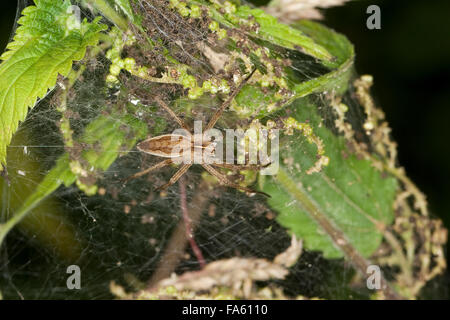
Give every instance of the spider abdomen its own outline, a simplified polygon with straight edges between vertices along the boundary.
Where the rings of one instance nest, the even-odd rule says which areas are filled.
[[[175,158],[183,156],[183,152],[191,148],[192,143],[190,138],[181,135],[169,134],[149,138],[141,142],[137,146],[138,150],[149,154],[166,158]]]

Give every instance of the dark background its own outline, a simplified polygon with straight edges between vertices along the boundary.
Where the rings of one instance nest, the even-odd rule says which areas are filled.
[[[355,46],[357,71],[361,74],[370,74],[374,76],[375,84],[372,91],[378,104],[384,111],[392,129],[393,138],[398,142],[399,160],[409,176],[427,196],[432,214],[441,218],[449,230],[450,226],[450,62],[450,25],[448,21],[450,12],[450,0],[386,0],[384,1],[353,1],[342,7],[329,9],[325,13],[325,24],[346,35]],[[429,297],[450,298],[450,272],[447,268],[446,276],[435,279],[435,284],[430,284]],[[380,6],[382,23],[381,30],[368,30],[365,26],[368,15],[365,10],[371,3]],[[447,244],[447,261],[450,266],[449,248]],[[439,287],[443,292],[433,292],[435,287]]]
[[[427,195],[432,212],[442,218],[450,228],[450,150],[449,146],[450,130],[450,25],[448,21],[450,10],[450,1],[446,0],[411,0],[405,1],[356,1],[339,8],[334,8],[326,11],[326,24],[347,36],[355,46],[357,71],[361,74],[373,74],[375,81],[373,92],[378,104],[384,111],[393,131],[393,135],[398,144],[400,164],[405,167],[408,174],[413,180]],[[368,16],[365,12],[368,4],[377,4],[381,7],[382,30],[369,30],[364,26]]]
[[[393,131],[393,135],[398,144],[400,162],[405,168],[408,174],[427,195],[432,213],[443,219],[447,227],[450,228],[450,150],[448,142],[450,138],[450,25],[448,21],[450,12],[450,0],[413,0],[367,1],[361,0],[351,2],[342,7],[325,10],[325,24],[346,35],[355,46],[357,55],[356,62],[357,71],[361,74],[370,74],[374,76],[375,84],[373,91],[377,103],[384,111]],[[2,3],[0,14],[0,52],[4,49],[9,39],[16,12],[16,0],[7,0]],[[371,3],[381,7],[382,30],[367,30],[366,25],[366,9]]]

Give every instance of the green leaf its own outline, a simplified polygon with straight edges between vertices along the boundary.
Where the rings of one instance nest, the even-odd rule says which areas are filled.
[[[229,28],[238,27],[242,24],[247,25],[242,28],[252,36],[272,43],[276,45],[290,49],[299,50],[322,61],[324,65],[332,67],[335,59],[326,48],[317,43],[300,30],[279,22],[276,18],[264,12],[263,10],[255,8],[253,9],[247,6],[236,6],[235,12],[229,12],[225,14],[220,13],[221,9],[226,12],[230,10],[225,9],[218,1],[212,5],[200,0],[190,0],[189,3],[200,5],[206,5],[213,19]],[[251,27],[253,21],[258,23]],[[255,18],[250,20],[249,17]]]
[[[63,184],[68,187],[75,182],[84,190],[89,194],[92,190],[96,191],[96,186],[86,186],[81,177],[74,173],[73,162],[87,162],[89,167],[89,171],[92,175],[97,171],[106,171],[117,158],[122,150],[129,150],[140,140],[146,137],[147,133],[147,126],[135,118],[129,115],[110,115],[108,116],[100,116],[94,120],[88,125],[79,141],[89,147],[82,152],[81,159],[71,159],[67,153],[61,156],[57,161],[55,165],[36,188],[32,194],[24,201],[22,207],[4,225],[0,224],[0,246],[6,234],[30,212],[59,187]]]
[[[73,61],[80,60],[85,56],[86,47],[95,45],[98,41],[98,33],[106,28],[97,19],[90,23],[85,20],[82,22],[76,21],[76,17],[70,11],[70,1],[40,0],[35,0],[36,5],[25,8],[18,22],[20,26],[17,30],[13,42],[9,43],[6,52],[0,57],[3,61],[0,66],[0,166],[6,162],[6,149],[20,122],[25,119],[29,107],[33,107],[38,99],[44,97],[49,89],[55,86],[58,74],[67,76],[72,66]]]
[[[132,22],[135,20],[135,17],[129,1],[130,0],[114,0],[114,2],[124,13]]]
[[[121,10],[132,22],[134,19],[129,2],[126,0],[77,0],[84,4],[88,4],[94,8],[100,13],[107,19],[113,23],[120,29],[125,32],[128,28],[128,22],[121,13]]]
[[[115,161],[122,149],[129,150],[140,140],[146,137],[147,133],[147,126],[132,116],[128,115],[121,116],[119,115],[112,115],[108,116],[100,116],[86,127],[84,135],[80,140],[83,144],[94,146],[94,148],[89,148],[83,152],[82,157],[89,162],[90,165],[96,169],[103,170],[107,170],[111,164]]]
[[[333,68],[330,72],[306,81],[293,83],[290,88],[293,93],[292,98],[284,100],[277,94],[276,90],[271,89],[262,91],[260,87],[251,85],[244,86],[235,99],[236,102],[232,106],[237,113],[242,117],[256,117],[261,118],[278,111],[291,103],[298,98],[302,98],[314,93],[318,93],[326,91],[332,91],[337,95],[343,94],[347,90],[350,79],[353,74],[354,52],[354,47],[345,36],[335,32],[318,23],[304,20],[293,27],[301,30],[316,43],[327,50],[336,57],[335,61],[330,64]]]
[[[352,74],[355,54],[353,45],[345,36],[335,32],[318,23],[305,20],[294,26],[303,32],[314,40],[314,42],[322,46],[337,58],[330,66],[333,68],[333,71],[319,77],[298,84],[294,86],[293,91],[296,93],[290,101],[306,96],[310,94],[329,90],[333,90],[337,95],[342,94],[347,90],[349,81]]]
[[[257,114],[257,117],[261,117],[265,116],[278,109],[276,103],[281,99],[276,97],[276,88],[268,88],[264,93],[259,86],[251,85],[244,85],[240,92],[236,97],[231,106],[232,109],[242,118],[248,118]]]
[[[252,35],[289,49],[299,49],[305,53],[321,60],[325,62],[324,65],[333,65],[334,58],[327,49],[319,44],[299,30],[282,23],[279,23],[276,18],[266,13],[260,9],[253,9],[247,6],[239,6],[235,14],[242,19],[248,19],[249,16],[253,16],[259,25],[259,29],[258,32],[252,32]]]
[[[322,46],[336,58],[334,67],[337,67],[343,64],[349,59],[354,57],[354,48],[350,41],[343,35],[333,31],[333,30],[326,27],[319,23],[308,20],[302,20],[299,22],[292,26],[301,31],[310,38],[314,40],[314,42]]]
[[[397,187],[396,179],[390,176],[383,177],[380,171],[374,168],[369,160],[359,159],[348,149],[344,138],[336,136],[321,123],[321,118],[316,112],[316,106],[304,100],[298,100],[291,106],[295,113],[290,115],[300,122],[309,121],[316,135],[323,140],[325,147],[325,154],[329,159],[329,164],[320,172],[309,174],[305,172],[317,162],[317,147],[309,142],[300,134],[295,132],[293,136],[286,136],[280,141],[281,149],[280,169],[276,176],[269,178],[264,182],[262,190],[272,196],[268,201],[270,206],[279,212],[277,219],[279,223],[304,240],[306,249],[321,251],[326,258],[338,258],[344,256],[352,260],[355,256],[368,257],[379,247],[383,236],[380,227],[391,224],[394,218],[393,205]]]

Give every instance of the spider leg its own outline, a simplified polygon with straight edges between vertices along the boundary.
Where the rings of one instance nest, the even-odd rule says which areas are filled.
[[[247,82],[251,77],[256,70],[256,67],[239,85],[232,93],[216,112],[211,119],[207,125],[205,129],[205,131],[206,131],[213,128],[218,120],[221,116],[225,109],[230,105],[232,101]]]
[[[193,164],[184,164],[170,179],[167,183],[155,189],[155,191],[159,191],[167,189],[170,186],[177,182],[180,177],[183,176],[192,165]]]
[[[202,167],[209,173],[214,176],[218,179],[220,184],[228,186],[237,189],[243,190],[250,193],[258,193],[266,196],[270,198],[271,197],[269,194],[251,189],[232,182],[227,179],[227,177],[218,171],[210,165],[206,164],[202,164]]]
[[[140,177],[158,169],[162,168],[173,163],[173,160],[171,159],[167,159],[158,163],[153,166],[135,174],[121,181],[125,184],[129,181],[136,178]]]
[[[190,132],[190,128],[184,123],[184,121],[179,118],[172,109],[170,109],[168,105],[159,97],[155,97],[156,102],[167,112],[168,112],[180,126],[186,130]]]

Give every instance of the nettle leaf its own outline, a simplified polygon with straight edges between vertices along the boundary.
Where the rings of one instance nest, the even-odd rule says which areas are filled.
[[[252,36],[285,48],[302,51],[306,54],[322,61],[323,65],[333,67],[335,58],[326,48],[316,42],[311,38],[300,30],[279,22],[276,18],[262,10],[257,8],[252,8],[242,5],[236,6],[235,10],[223,9],[227,13],[223,14],[217,9],[221,6],[218,2],[211,6],[204,1],[198,0],[190,0],[189,3],[206,5],[210,11],[212,18],[225,26],[231,28],[238,27],[242,24],[248,24],[250,16],[258,24],[253,28],[248,26],[244,26],[244,30]]]
[[[328,66],[332,67],[332,71],[328,73],[304,82],[295,85],[293,89],[294,93],[293,100],[314,93],[332,90],[338,95],[347,92],[348,84],[353,73],[353,67],[355,54],[353,45],[345,36],[335,32],[318,23],[305,20],[296,24],[294,27],[300,30],[314,40],[314,42],[326,48],[336,59]]]
[[[129,1],[130,0],[114,0],[114,4],[120,8],[131,22],[135,20],[135,17]]]
[[[253,16],[259,25],[259,31],[251,33],[255,36],[273,43],[277,45],[291,49],[298,49],[309,55],[310,55],[323,61],[325,65],[334,66],[333,62],[334,58],[326,48],[316,42],[305,34],[300,30],[278,22],[276,18],[266,13],[261,9],[257,8],[253,9],[247,6],[239,6],[236,12],[236,15],[243,19],[248,19],[249,16]]]
[[[6,52],[0,57],[3,61],[0,66],[0,166],[6,162],[6,149],[20,122],[25,119],[29,107],[33,107],[38,99],[44,97],[49,89],[55,86],[58,74],[67,76],[71,69],[73,61],[80,60],[85,56],[86,48],[95,45],[98,41],[98,33],[106,29],[105,25],[99,24],[99,18],[90,23],[85,20],[80,23],[72,13],[70,1],[44,0],[35,0],[35,6],[30,6],[24,9],[18,22],[20,26],[17,30],[13,42],[9,43]]]
[[[352,44],[345,36],[330,29],[319,23],[313,21],[307,20],[302,20],[294,25],[293,26],[294,28],[299,30],[312,39],[318,44],[322,46],[336,58],[334,62],[336,67],[341,65],[345,63],[348,59],[354,57],[354,48]]]
[[[323,140],[325,147],[325,155],[329,157],[329,165],[324,167],[321,172],[306,174],[307,170],[312,167],[317,160],[317,147],[309,142],[299,133],[284,137],[280,142],[280,169],[276,176],[266,179],[261,190],[273,196],[268,201],[269,205],[279,213],[277,219],[279,223],[304,240],[307,250],[321,251],[326,258],[339,258],[345,256],[351,260],[354,254],[364,257],[370,256],[380,245],[383,235],[379,227],[391,224],[394,218],[393,205],[397,187],[397,180],[390,176],[383,177],[381,172],[374,168],[369,160],[359,159],[347,149],[345,138],[336,136],[322,124],[320,117],[316,112],[316,106],[305,99],[295,101],[291,107],[294,113],[290,115],[300,122],[309,121],[316,135]]]
[[[127,0],[76,0],[84,4],[88,4],[90,9],[94,8],[102,15],[111,22],[115,24],[118,28],[125,32],[128,28],[128,23],[127,19],[124,19],[123,14],[125,14],[130,21],[135,22],[135,17],[132,11],[130,4]]]

